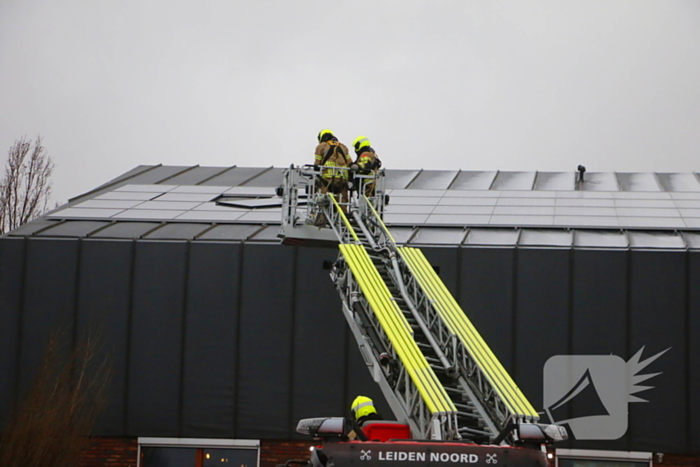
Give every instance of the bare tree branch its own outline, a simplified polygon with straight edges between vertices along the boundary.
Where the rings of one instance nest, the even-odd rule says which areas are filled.
[[[51,195],[52,189],[51,177],[54,167],[54,161],[44,148],[42,138],[39,134],[33,143],[24,137],[17,140],[9,149],[4,174],[0,181],[0,234],[13,230],[46,212]]]

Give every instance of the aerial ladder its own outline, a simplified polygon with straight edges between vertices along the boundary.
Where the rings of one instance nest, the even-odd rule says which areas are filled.
[[[312,166],[292,167],[285,174],[283,186],[277,192],[283,199],[282,228],[279,234],[284,244],[337,245],[340,253],[335,261],[327,265],[342,302],[342,310],[374,381],[379,385],[397,420],[408,425],[414,438],[429,440],[470,440],[479,444],[511,444],[526,436],[521,428],[536,428],[552,440],[566,435],[562,427],[537,424],[538,414],[501,364],[446,287],[420,249],[399,246],[382,220],[385,205],[390,201],[384,186],[384,171],[362,175],[349,171],[351,190],[348,199],[322,191],[318,171]]]

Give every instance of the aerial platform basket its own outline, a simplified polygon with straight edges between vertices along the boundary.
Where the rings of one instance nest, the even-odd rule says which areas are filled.
[[[339,242],[337,235],[328,223],[323,221],[323,202],[327,202],[327,198],[322,194],[321,171],[313,166],[309,165],[296,167],[292,165],[284,174],[283,184],[278,188],[278,195],[282,197],[282,223],[278,236],[285,245],[321,246],[336,248]],[[385,174],[383,169],[377,173],[362,174],[343,167],[337,167],[333,169],[348,174],[349,186],[348,199],[344,200],[340,195],[336,195],[336,199],[341,207],[345,209],[350,205],[352,199],[367,193],[370,186],[374,184],[373,196],[367,197],[379,215],[383,214],[385,205],[387,200],[385,186]]]

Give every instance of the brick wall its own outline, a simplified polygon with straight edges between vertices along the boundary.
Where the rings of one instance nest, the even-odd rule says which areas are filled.
[[[260,467],[274,467],[279,464],[284,464],[287,460],[292,459],[308,460],[310,453],[310,447],[316,445],[312,440],[306,441],[267,440],[261,440]]]
[[[115,467],[136,467],[137,463],[137,453],[138,443],[136,438],[109,438],[101,437],[99,438],[92,438],[89,447],[83,454],[81,462],[78,467],[102,467],[106,466]]]

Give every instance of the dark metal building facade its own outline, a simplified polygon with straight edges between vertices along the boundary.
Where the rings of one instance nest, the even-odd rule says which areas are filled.
[[[348,403],[358,392],[381,399],[347,330],[334,287],[321,263],[336,256],[332,249],[278,246],[275,225],[138,219],[117,222],[99,217],[61,218],[49,215],[0,239],[0,416],[6,416],[14,398],[29,386],[51,330],[60,325],[77,341],[90,328],[100,328],[113,371],[109,406],[98,423],[97,436],[138,436],[291,439],[299,417],[348,414]],[[654,387],[637,395],[649,402],[629,404],[629,428],[619,440],[571,441],[570,447],[628,451],[700,453],[700,254],[693,229],[628,230],[542,229],[521,226],[473,229],[462,226],[396,224],[395,230],[400,241],[421,247],[457,300],[535,407],[543,411],[543,366],[554,355],[616,355],[628,362],[643,347],[643,358],[669,350],[646,368],[645,373],[662,373],[643,384]],[[211,168],[194,168],[183,172],[170,168],[165,179],[136,180],[141,184],[193,184],[183,177],[199,172],[205,182],[218,173]],[[113,184],[70,202],[68,208],[135,179],[127,173]],[[248,172],[226,182],[232,185],[251,183]],[[259,186],[274,186],[280,174],[276,172]],[[613,236],[601,247],[589,236]],[[574,401],[568,410],[578,410]]]

